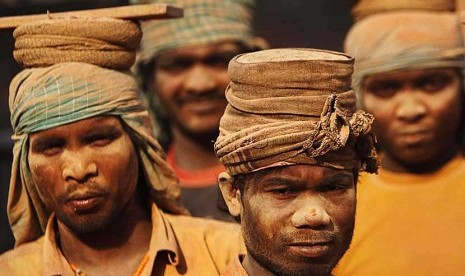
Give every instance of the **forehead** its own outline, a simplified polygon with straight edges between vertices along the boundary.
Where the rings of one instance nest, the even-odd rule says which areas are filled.
[[[348,180],[353,179],[353,173],[349,170],[340,170],[326,167],[311,165],[294,165],[290,166],[285,166],[276,168],[272,168],[257,172],[250,176],[252,177],[254,186],[259,186],[267,183],[267,181],[276,179],[279,180],[286,180],[286,183],[295,184],[317,185],[333,178],[345,178]]]
[[[419,69],[401,70],[370,75],[365,78],[365,82],[373,82],[391,80],[406,80],[422,78],[427,77],[431,77],[436,75],[445,74],[454,75],[458,76],[457,74],[458,68],[445,67],[447,68],[429,68]]]
[[[112,116],[97,116],[91,118],[80,120],[79,121],[67,124],[49,129],[36,132],[29,135],[31,141],[38,138],[58,135],[62,135],[81,134],[84,132],[89,131],[111,129],[122,129],[123,127],[118,117]]]
[[[158,59],[173,58],[180,56],[186,56],[201,57],[216,53],[242,51],[241,47],[239,43],[230,41],[223,42],[197,45],[193,46],[189,46],[171,50],[168,51],[159,55]]]

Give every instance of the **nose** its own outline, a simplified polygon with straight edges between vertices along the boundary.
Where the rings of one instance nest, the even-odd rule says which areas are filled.
[[[216,88],[216,84],[215,77],[211,70],[206,66],[202,64],[196,64],[190,68],[187,74],[184,83],[185,90],[191,93],[202,94],[200,93],[211,91]]]
[[[399,102],[396,112],[396,115],[398,119],[409,122],[414,122],[419,120],[423,118],[427,113],[427,109],[425,105],[420,98],[412,93],[409,93],[409,95],[405,95]]]
[[[75,181],[80,183],[85,182],[90,178],[97,175],[98,171],[96,163],[90,158],[84,154],[74,153],[69,152],[63,154],[63,158],[65,159],[63,163],[62,176],[65,181]]]
[[[309,202],[304,206],[293,214],[291,218],[292,224],[297,228],[322,228],[326,227],[330,225],[331,221],[330,217],[324,208],[324,207],[314,202],[313,203]]]

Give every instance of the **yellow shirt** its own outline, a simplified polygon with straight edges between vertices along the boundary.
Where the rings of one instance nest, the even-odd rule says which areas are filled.
[[[334,271],[334,275],[367,275],[374,276],[393,275],[397,276],[406,275],[465,275],[465,158],[457,157],[445,165],[440,171],[427,175],[416,175],[390,172],[382,169],[378,175],[363,174],[358,186],[356,222],[355,231],[351,247]]]
[[[239,224],[226,223],[212,220],[165,214],[152,204],[152,234],[149,249],[149,260],[141,275],[147,276],[152,275],[218,275],[226,268],[227,264],[240,254],[245,252]],[[0,275],[67,275],[74,276],[73,271],[56,243],[56,234],[54,230],[55,219],[53,215],[49,221],[45,235],[35,241],[20,246],[0,256]]]

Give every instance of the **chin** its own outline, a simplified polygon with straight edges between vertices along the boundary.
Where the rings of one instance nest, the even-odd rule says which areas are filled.
[[[306,276],[310,275],[315,276],[327,276],[331,275],[332,270],[333,266],[329,264],[313,264],[305,263],[302,265],[298,265],[292,266],[288,264],[288,265],[280,267],[276,267],[270,271],[277,275],[286,276]]]
[[[185,124],[185,125],[181,127],[183,133],[187,134],[187,136],[195,138],[203,139],[204,138],[209,140],[207,141],[216,140],[217,137],[219,133],[219,123],[215,122],[215,123],[204,122],[206,123],[196,124],[198,123],[192,124]]]
[[[285,276],[306,276],[310,275],[315,276],[329,276],[339,259],[339,253],[337,257],[332,254],[331,257],[315,258],[305,258],[298,256],[288,254],[290,253],[283,252],[273,254],[269,252],[255,252],[248,250],[248,254],[258,263],[264,268],[276,275]]]
[[[109,227],[116,221],[119,216],[113,213],[89,214],[79,215],[75,214],[69,215],[56,213],[57,220],[59,220],[76,234],[88,234],[97,233],[105,230]]]

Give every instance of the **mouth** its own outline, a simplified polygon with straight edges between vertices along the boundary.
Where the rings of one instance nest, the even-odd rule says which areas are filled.
[[[399,140],[407,145],[417,145],[422,144],[432,139],[433,135],[432,131],[426,130],[405,130],[398,133]]]
[[[195,113],[202,114],[208,114],[219,110],[224,111],[224,109],[227,104],[226,100],[223,98],[210,98],[206,99],[207,98],[203,99],[189,100],[183,101],[181,102],[181,106]]]
[[[311,241],[307,242],[295,242],[288,245],[289,249],[294,253],[303,257],[308,258],[320,258],[328,255],[331,253],[334,243],[333,241]]]
[[[103,202],[104,196],[103,194],[99,193],[93,193],[87,192],[89,193],[81,193],[77,194],[77,193],[72,195],[66,200],[66,204],[70,206],[73,210],[75,213],[79,214],[92,212],[95,209]]]

